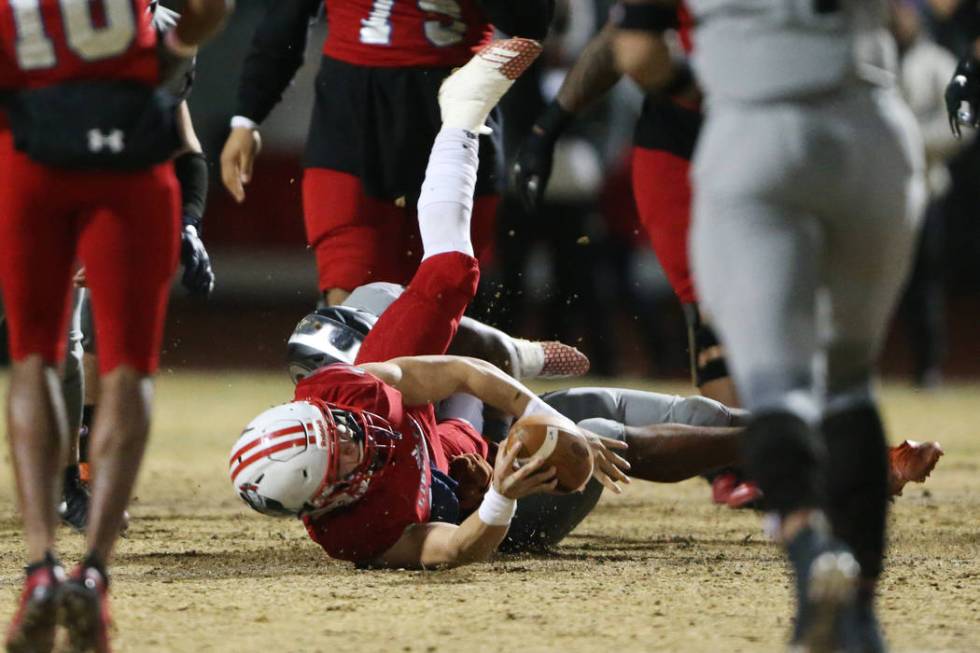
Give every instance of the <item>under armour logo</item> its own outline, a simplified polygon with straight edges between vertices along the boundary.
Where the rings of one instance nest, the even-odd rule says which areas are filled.
[[[103,132],[97,129],[93,129],[88,132],[88,147],[90,152],[99,153],[107,149],[113,154],[117,154],[123,151],[125,146],[123,130],[118,129],[114,129],[108,132]]]

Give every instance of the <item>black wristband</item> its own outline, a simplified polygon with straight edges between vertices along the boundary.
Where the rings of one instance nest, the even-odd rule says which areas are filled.
[[[549,104],[545,110],[538,118],[535,122],[535,128],[541,132],[543,136],[547,137],[553,140],[557,139],[567,126],[574,118],[575,114],[563,108],[557,99]]]
[[[183,217],[185,226],[189,224],[195,226],[200,232],[200,225],[204,214],[207,198],[209,178],[209,171],[207,159],[203,153],[197,152],[188,152],[176,158],[174,162],[175,173],[180,185]]]
[[[613,7],[610,14],[611,22],[620,29],[660,32],[680,27],[676,8],[647,3],[638,4],[621,2]]]

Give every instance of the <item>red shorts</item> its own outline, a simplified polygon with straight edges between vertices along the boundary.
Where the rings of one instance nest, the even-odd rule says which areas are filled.
[[[697,301],[688,258],[688,234],[690,223],[691,201],[691,188],[689,180],[690,161],[666,151],[634,147],[632,165],[633,189],[639,217],[649,237],[654,251],[674,291],[683,304],[692,303]]]
[[[14,149],[10,132],[0,130],[0,282],[9,328],[11,358],[16,361],[38,353],[47,364],[58,364],[64,357],[72,272],[77,257],[86,268],[99,347],[99,367],[103,374],[125,364],[143,373],[152,373],[157,367],[170,282],[179,253],[179,189],[170,163],[139,172],[108,172],[58,170],[38,164]]]
[[[383,313],[365,339],[359,351],[355,364],[386,361],[400,356],[440,355],[445,353],[456,332],[463,314],[476,293],[479,277],[479,267],[475,258],[458,252],[451,252],[433,256],[422,263],[403,293]]]
[[[321,291],[337,288],[351,290],[367,283],[382,281],[405,285],[411,280],[421,260],[422,248],[415,207],[400,208],[391,201],[378,199],[365,194],[360,178],[350,174],[323,168],[306,168],[303,180],[304,215],[308,243],[315,252]],[[489,253],[493,241],[496,210],[500,198],[495,195],[483,195],[475,198],[471,231],[474,250],[478,258]]]

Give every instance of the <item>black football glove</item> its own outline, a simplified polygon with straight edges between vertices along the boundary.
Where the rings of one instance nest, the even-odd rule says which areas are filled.
[[[946,87],[945,98],[951,129],[957,138],[961,138],[961,125],[968,125],[976,128],[980,122],[980,62],[972,58],[965,58],[959,62],[952,79]]]
[[[181,260],[184,270],[182,277],[182,284],[190,294],[206,297],[212,292],[215,279],[209,255],[200,237],[196,226],[192,224],[185,224],[181,237]]]
[[[512,184],[525,210],[532,214],[539,210],[543,196],[552,172],[555,143],[567,124],[572,120],[573,114],[562,108],[556,100],[551,103],[546,110],[538,119],[519,149],[512,168]]]

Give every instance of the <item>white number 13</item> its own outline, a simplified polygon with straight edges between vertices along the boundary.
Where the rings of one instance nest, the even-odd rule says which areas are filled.
[[[132,0],[98,0],[102,6],[106,24],[96,27],[90,0],[59,0],[62,21],[68,47],[82,60],[89,62],[110,58],[121,54],[127,50],[135,38],[137,24]],[[25,71],[51,68],[57,64],[55,46],[45,30],[40,4],[42,0],[11,0],[10,4],[13,11],[17,32],[16,52],[20,68]]]

